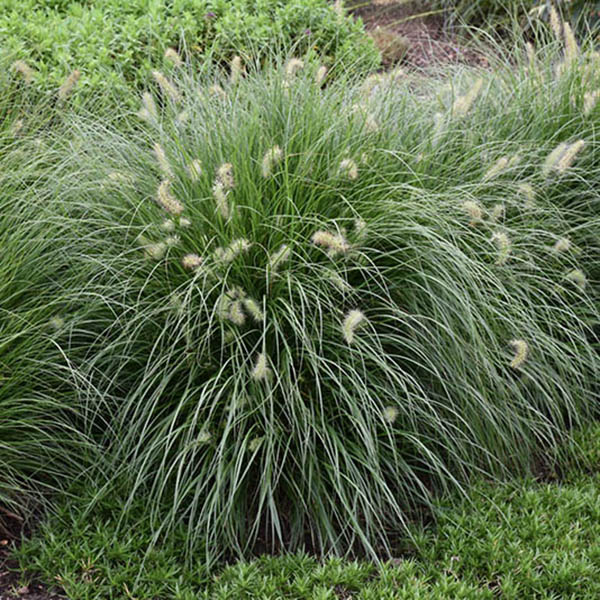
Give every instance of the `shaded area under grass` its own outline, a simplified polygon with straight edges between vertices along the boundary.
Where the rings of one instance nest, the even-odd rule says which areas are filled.
[[[484,482],[474,487],[466,500],[448,497],[439,504],[437,526],[415,531],[412,551],[379,567],[372,563],[330,559],[323,562],[302,554],[260,558],[251,562],[241,562],[224,568],[216,575],[207,572],[201,564],[186,563],[181,552],[184,536],[160,541],[149,555],[146,550],[154,535],[142,522],[123,536],[117,526],[120,504],[105,505],[94,514],[81,513],[72,498],[65,501],[58,515],[43,523],[36,537],[24,543],[14,554],[23,573],[34,573],[50,584],[60,582],[70,600],[90,600],[111,598],[235,599],[294,600],[355,598],[361,600],[418,598],[437,600],[452,598],[474,599],[567,598],[594,598],[600,593],[600,426],[595,425],[578,433],[557,467],[561,477],[555,482],[529,480],[508,484],[491,484]],[[28,585],[28,575],[23,575],[20,586]],[[143,513],[142,498],[137,509]]]

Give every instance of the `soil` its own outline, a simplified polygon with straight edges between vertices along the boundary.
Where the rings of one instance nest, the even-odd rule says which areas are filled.
[[[19,542],[24,529],[22,520],[0,506],[0,600],[66,600],[64,596],[59,595],[50,591],[47,586],[35,581],[28,581],[27,586],[23,584],[20,570],[16,561],[10,558],[10,553]]]
[[[470,46],[464,39],[444,27],[444,20],[441,14],[425,14],[431,12],[427,7],[427,3],[416,0],[408,2],[404,0],[373,0],[369,2],[364,0],[359,3],[355,0],[353,4],[357,7],[351,10],[352,14],[362,19],[367,30],[371,31],[378,27],[384,28],[401,36],[408,42],[407,52],[402,61],[402,66],[423,69],[448,64],[462,64],[487,68],[489,64],[484,54]],[[351,7],[351,3],[346,4]]]

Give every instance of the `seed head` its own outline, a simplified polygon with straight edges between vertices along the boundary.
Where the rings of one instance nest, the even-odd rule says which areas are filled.
[[[526,206],[532,206],[535,200],[535,192],[533,188],[530,184],[526,183],[520,183],[517,189],[519,194],[525,198],[525,202]]]
[[[59,101],[64,102],[70,94],[77,83],[81,75],[80,71],[76,69],[77,70],[73,70],[64,82],[60,87],[58,93],[58,97]]]
[[[483,177],[483,181],[489,181],[497,176],[506,169],[509,165],[509,157],[501,157],[490,167]]]
[[[470,217],[469,225],[474,227],[483,221],[483,211],[480,205],[475,201],[468,200],[463,203],[462,207],[467,213]]]
[[[189,219],[182,217],[180,217],[179,222],[180,227],[182,227],[186,228],[191,226],[191,222]]]
[[[320,66],[316,73],[315,78],[315,83],[320,87],[323,83],[327,75],[328,69],[324,66]]]
[[[550,4],[550,8],[549,12],[550,22],[551,28],[555,37],[558,42],[562,42],[562,32],[561,21],[557,11],[553,4]]]
[[[555,168],[558,173],[562,174],[568,170],[572,165],[576,157],[585,145],[585,140],[579,140],[571,144],[567,148],[558,161]]]
[[[159,243],[148,244],[144,249],[144,253],[146,258],[154,260],[161,260],[165,255],[167,248],[167,244],[163,242],[157,242]]]
[[[160,169],[165,177],[169,178],[173,178],[174,174],[165,152],[163,148],[159,143],[155,143],[153,148],[155,156],[159,165]]]
[[[575,285],[581,290],[585,289],[587,283],[587,279],[584,273],[579,269],[574,269],[567,274],[566,278]]]
[[[527,359],[529,352],[529,348],[528,344],[525,340],[519,339],[514,339],[509,342],[510,346],[515,350],[515,354],[510,364],[513,369],[520,369]]]
[[[586,116],[590,114],[594,109],[600,98],[600,89],[592,92],[588,92],[584,94],[584,102],[583,111]]]
[[[267,178],[271,176],[273,172],[274,167],[278,165],[281,161],[283,157],[283,153],[281,149],[277,144],[265,153],[262,163],[262,173],[263,177]]]
[[[511,243],[509,238],[507,234],[503,232],[496,232],[491,236],[491,241],[497,246],[499,253],[495,263],[498,265],[502,265],[506,264],[511,252]]]
[[[347,158],[342,160],[339,166],[338,172],[340,176],[347,178],[351,180],[356,180],[358,177],[358,167],[355,161],[351,159]]]
[[[561,253],[569,251],[571,247],[571,241],[567,238],[562,238],[558,240],[557,240],[552,249],[556,252]]]
[[[253,299],[249,297],[245,297],[242,302],[245,308],[251,317],[255,322],[260,323],[264,321],[264,315],[258,303]]]
[[[350,244],[345,239],[341,233],[335,234],[326,231],[320,230],[313,234],[312,241],[315,245],[321,246],[327,249],[332,256],[333,256],[339,253],[347,253],[351,248]]]
[[[243,75],[244,71],[242,60],[240,56],[235,56],[232,60],[230,64],[230,84],[235,85],[239,82]]]
[[[398,417],[399,413],[398,409],[392,406],[389,406],[384,409],[383,413],[383,417],[386,422],[390,424],[394,423]]]
[[[48,322],[51,328],[57,331],[61,329],[65,326],[65,321],[62,317],[58,316],[54,316]]]
[[[453,104],[452,111],[453,115],[458,116],[463,116],[468,113],[476,100],[483,86],[483,79],[480,78],[476,81],[468,92],[464,95],[457,98]]]
[[[547,177],[552,171],[556,169],[558,163],[568,148],[569,146],[566,142],[562,142],[548,155],[542,167],[542,171],[543,175]]]
[[[179,68],[183,65],[183,61],[178,53],[175,49],[168,47],[164,54],[165,59],[171,62],[175,67]]]
[[[177,88],[164,74],[159,71],[154,70],[156,71],[152,71],[152,75],[161,90],[163,94],[169,97],[173,103],[178,104],[182,99],[181,94]]]
[[[490,218],[493,223],[498,222],[504,219],[505,213],[505,205],[500,203],[494,205],[490,214]]]
[[[240,326],[244,325],[246,318],[243,310],[242,301],[240,300],[236,300],[230,303],[228,317],[230,321],[236,325]]]
[[[32,83],[35,77],[36,71],[31,67],[23,60],[17,60],[13,62],[12,67],[16,72],[20,73],[26,83],[28,84]]]
[[[272,372],[268,365],[267,355],[263,352],[258,355],[256,360],[255,365],[251,372],[251,377],[256,381],[263,381],[268,380],[272,376]]]
[[[202,174],[202,168],[200,160],[194,158],[189,164],[187,168],[188,175],[192,181],[198,181]]]
[[[563,22],[563,28],[565,47],[565,60],[567,63],[571,63],[575,61],[579,54],[579,50],[577,42],[575,36],[569,23],[567,22]]]
[[[157,201],[162,208],[170,214],[177,216],[183,213],[184,207],[172,194],[170,190],[170,181],[166,179],[161,182],[158,188],[157,195]]]
[[[217,173],[217,181],[221,182],[224,188],[228,190],[234,188],[235,184],[233,174],[233,165],[230,163],[224,163],[218,168]]]
[[[284,244],[270,257],[269,261],[269,265],[271,272],[276,273],[280,267],[288,261],[291,254],[291,250],[288,246]]]
[[[225,100],[227,99],[227,95],[226,93],[221,86],[220,86],[216,84],[209,88],[209,93],[220,100]]]
[[[291,58],[287,63],[285,67],[285,71],[286,79],[290,80],[295,77],[298,71],[304,68],[304,62],[297,58]]]
[[[191,253],[185,255],[182,259],[182,266],[187,270],[194,270],[201,266],[203,259],[196,254]]]
[[[222,217],[222,218],[226,220],[230,218],[231,212],[227,197],[228,197],[229,191],[230,190],[226,189],[221,181],[217,180],[213,187],[213,195],[215,199],[216,203],[217,210]]]
[[[246,239],[236,239],[226,248],[219,247],[215,249],[214,254],[215,259],[227,264],[231,262],[240,254],[249,250],[251,245]]]
[[[357,329],[366,322],[366,317],[360,310],[350,310],[347,314],[344,320],[342,329],[343,337],[348,344],[352,344],[355,338],[355,333]]]

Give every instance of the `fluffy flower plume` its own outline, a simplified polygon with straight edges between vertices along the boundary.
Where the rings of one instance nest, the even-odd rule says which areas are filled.
[[[171,62],[174,66],[178,68],[182,66],[183,62],[178,52],[174,49],[169,47],[166,50],[164,54],[164,58]]]
[[[13,62],[12,67],[16,72],[20,73],[26,83],[32,83],[35,77],[36,71],[31,67],[23,60],[17,60]]]
[[[158,118],[158,111],[153,96],[149,92],[145,92],[142,96],[142,106],[140,110],[137,114],[142,119],[149,122],[155,122]]]
[[[271,176],[275,167],[280,163],[283,157],[283,152],[279,146],[275,145],[265,153],[262,163],[262,173],[263,177],[267,178]]]
[[[179,103],[182,98],[180,93],[176,86],[161,72],[156,70],[152,71],[152,75],[161,90],[163,94],[169,97],[173,103]]]
[[[173,178],[174,176],[171,166],[165,152],[163,148],[159,143],[155,143],[153,149],[154,153],[160,169],[165,177],[169,178]]]
[[[176,227],[175,222],[170,219],[166,219],[160,224],[160,229],[165,232],[170,233],[174,232]]]
[[[506,209],[504,204],[499,203],[495,204],[490,213],[490,217],[491,221],[495,223],[500,221],[504,219]]]
[[[215,259],[227,264],[231,262],[240,254],[249,250],[251,243],[244,239],[239,239],[233,240],[229,246],[225,248],[219,247],[215,249],[214,254]]]
[[[366,322],[366,316],[359,310],[350,310],[347,314],[344,320],[342,328],[342,332],[344,339],[348,344],[352,344],[355,338],[355,333],[358,328]]]
[[[565,60],[567,63],[571,63],[576,60],[579,54],[579,50],[577,42],[575,36],[569,23],[567,22],[563,22],[563,28],[565,47]]]
[[[319,230],[312,235],[312,242],[316,245],[326,248],[331,256],[347,252],[351,249],[350,245],[341,233],[334,234],[323,230]]]
[[[148,244],[144,249],[144,253],[147,258],[154,260],[161,260],[165,255],[167,248],[167,244],[163,242]]]
[[[240,56],[235,56],[232,60],[230,64],[230,82],[233,86],[238,83],[242,77],[244,72],[244,68],[242,60]]]
[[[194,270],[201,266],[203,259],[196,254],[191,253],[185,255],[182,259],[182,264],[185,269],[190,270]]]
[[[291,250],[288,246],[284,244],[270,257],[269,262],[269,267],[272,273],[276,273],[280,267],[288,261],[291,254]]]
[[[244,307],[250,316],[254,321],[258,323],[263,322],[264,318],[264,314],[261,308],[258,303],[253,299],[249,297],[245,297],[242,301]]]
[[[347,178],[351,180],[356,180],[358,177],[358,167],[355,161],[349,158],[342,160],[339,165],[338,172],[340,176]]]
[[[258,355],[254,366],[251,372],[251,377],[256,381],[263,381],[267,380],[272,376],[272,372],[268,365],[267,355],[263,352]]]
[[[555,37],[558,42],[562,42],[562,30],[561,21],[557,11],[553,4],[550,4],[549,15],[551,28]]]
[[[320,66],[316,73],[315,78],[315,82],[318,86],[322,85],[327,75],[328,69],[324,66]]]
[[[562,174],[568,170],[573,164],[577,156],[582,149],[585,145],[585,140],[579,140],[569,145],[558,161],[555,168],[558,173]]]
[[[157,195],[157,201],[162,208],[170,214],[177,216],[183,213],[184,207],[172,194],[170,190],[170,181],[166,179],[159,184]]]
[[[531,184],[526,183],[522,183],[518,185],[517,191],[525,200],[525,205],[529,207],[533,206],[535,199],[535,192]]]
[[[584,100],[583,111],[586,116],[592,112],[596,106],[600,97],[600,89],[592,92],[588,92],[584,94]]]
[[[465,116],[470,110],[479,95],[483,85],[483,79],[479,78],[473,85],[469,91],[465,94],[456,98],[452,108],[453,115],[458,116]]]
[[[227,95],[224,89],[220,86],[215,84],[216,85],[212,85],[209,89],[209,94],[221,100],[225,100],[227,97]]]
[[[80,71],[76,69],[77,70],[73,70],[64,82],[60,87],[58,93],[58,97],[60,101],[65,101],[70,94],[77,83],[81,75]]]
[[[217,180],[222,183],[225,189],[232,189],[235,184],[233,174],[233,165],[230,163],[224,163],[218,168],[217,175]]]
[[[506,264],[511,252],[511,243],[509,238],[507,234],[502,232],[496,232],[491,236],[491,241],[495,244],[498,249],[498,256],[496,260],[496,265],[502,265]]]
[[[297,58],[292,58],[286,63],[285,70],[285,76],[288,81],[294,78],[298,71],[304,68],[304,62]]]
[[[585,289],[587,283],[587,279],[584,273],[579,269],[575,269],[571,271],[566,275],[567,280],[571,282],[575,285],[581,290]]]
[[[483,177],[483,181],[488,181],[496,177],[505,170],[509,165],[509,158],[505,156],[498,159],[486,172]]]
[[[194,158],[189,164],[187,168],[188,175],[192,181],[198,181],[202,174],[202,168],[200,160]]]
[[[560,253],[569,251],[571,247],[571,241],[567,238],[562,238],[558,240],[557,240],[555,244],[553,246],[553,250],[556,252]]]
[[[513,369],[519,369],[526,361],[528,357],[529,353],[529,348],[528,344],[525,340],[519,339],[514,339],[509,342],[510,346],[514,349],[515,353],[514,357],[510,364]]]
[[[463,209],[466,211],[470,218],[469,225],[471,226],[475,226],[479,224],[483,221],[483,211],[479,203],[475,201],[467,200],[462,205]]]
[[[230,218],[231,212],[229,204],[228,199],[229,190],[225,188],[221,181],[217,181],[213,186],[213,195],[215,199],[216,207],[219,214],[226,220]]]
[[[569,146],[566,142],[562,142],[548,155],[542,167],[542,172],[544,176],[548,176],[556,167],[559,161]]]
[[[394,407],[390,406],[389,406],[384,409],[383,413],[383,417],[386,422],[390,424],[394,423],[398,417],[399,413],[398,409]]]

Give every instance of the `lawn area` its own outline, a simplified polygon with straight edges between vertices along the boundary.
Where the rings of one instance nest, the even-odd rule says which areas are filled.
[[[287,599],[464,598],[592,598],[600,595],[598,374],[600,370],[600,53],[595,49],[593,3],[507,4],[502,11],[432,2],[374,2],[368,7],[321,0],[180,0],[17,3],[0,0],[0,303],[0,560],[0,597],[45,600],[241,598]],[[400,32],[419,49],[391,51],[390,40]],[[438,51],[424,51],[423,36],[441,36]]]

